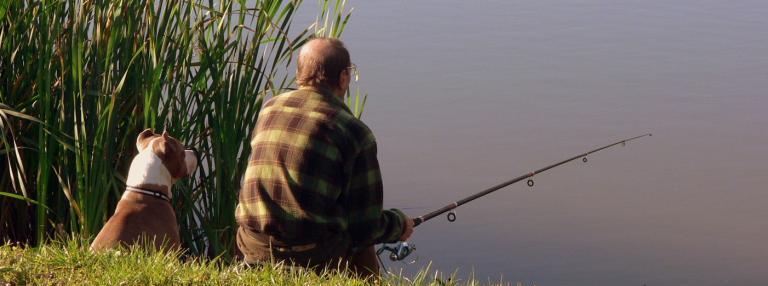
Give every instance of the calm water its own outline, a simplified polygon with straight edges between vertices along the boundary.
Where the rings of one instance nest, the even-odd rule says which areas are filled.
[[[461,277],[473,272],[481,280],[518,281],[540,285],[762,285],[768,283],[768,34],[768,1],[592,1],[352,1],[355,12],[344,38],[361,73],[360,87],[370,95],[364,118],[377,135],[385,185],[385,207],[403,208],[414,217],[505,180],[615,140],[650,132],[655,136],[594,155],[586,165],[578,161],[538,176],[533,191],[521,183],[457,209],[458,220],[451,224],[441,216],[417,228],[412,241],[417,245],[419,260],[415,265],[389,264],[412,272],[432,260],[435,268],[448,271],[457,269]]]

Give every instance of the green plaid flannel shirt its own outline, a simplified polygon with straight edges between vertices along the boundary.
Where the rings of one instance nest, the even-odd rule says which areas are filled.
[[[330,239],[343,239],[353,247],[362,247],[378,243],[397,241],[404,231],[405,215],[397,209],[382,210],[382,182],[376,154],[377,150],[375,138],[369,128],[353,115],[341,99],[327,92],[308,88],[303,88],[296,91],[288,92],[275,97],[265,103],[259,115],[255,132],[251,142],[252,149],[239,197],[239,203],[236,210],[236,219],[241,227],[255,233],[271,235],[283,241],[300,243],[321,242]]]

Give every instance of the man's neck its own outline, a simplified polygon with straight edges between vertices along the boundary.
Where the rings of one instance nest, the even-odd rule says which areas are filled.
[[[300,86],[300,89],[308,89],[315,90],[319,92],[326,92],[330,94],[343,99],[344,95],[344,92],[337,88],[331,88],[324,86]]]

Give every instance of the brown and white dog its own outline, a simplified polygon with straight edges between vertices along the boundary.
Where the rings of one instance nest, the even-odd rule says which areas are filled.
[[[179,229],[174,211],[171,202],[171,185],[178,180],[191,175],[198,163],[194,151],[188,150],[176,139],[164,132],[160,135],[155,133],[150,129],[146,129],[137,137],[136,146],[139,152],[134,158],[131,164],[126,183],[127,187],[117,205],[115,212],[98,234],[91,246],[92,251],[98,251],[112,248],[122,245],[126,246],[138,243],[142,240],[153,243],[156,249],[165,248],[178,249],[180,245]]]

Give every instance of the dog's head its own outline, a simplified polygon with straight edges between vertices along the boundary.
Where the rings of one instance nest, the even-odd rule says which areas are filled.
[[[139,134],[136,142],[136,146],[140,155],[145,152],[152,152],[157,156],[175,181],[184,177],[190,176],[197,166],[198,162],[194,151],[188,149],[175,138],[171,137],[166,131],[161,134],[155,134],[151,129],[147,129]]]

